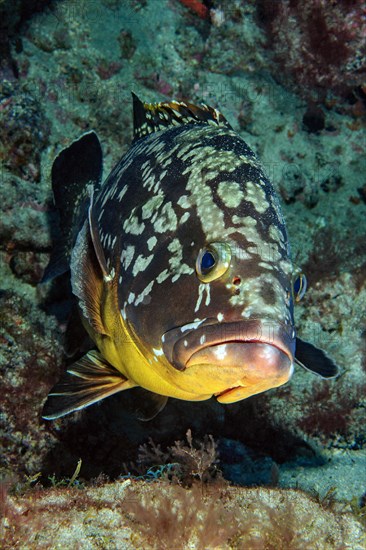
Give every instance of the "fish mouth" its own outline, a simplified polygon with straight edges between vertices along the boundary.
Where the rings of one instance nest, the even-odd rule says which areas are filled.
[[[209,346],[195,352],[188,361],[187,368],[203,368],[207,365],[219,365],[220,371],[231,372],[229,387],[222,391],[213,393],[219,402],[228,403],[240,400],[252,395],[283,384],[288,381],[293,372],[293,360],[289,353],[272,344],[257,340],[247,341],[229,341],[220,344]]]
[[[215,377],[222,379],[222,386],[212,392],[219,402],[229,403],[283,384],[291,377],[293,370],[295,333],[291,327],[274,321],[252,320],[218,323],[217,320],[206,320],[195,326],[187,329],[188,325],[174,329],[165,333],[163,340],[164,353],[174,368],[181,371],[191,372],[208,370]]]
[[[270,320],[255,319],[218,323],[216,319],[206,319],[200,322],[193,323],[172,329],[164,334],[162,341],[164,353],[170,363],[178,370],[184,370],[197,363],[198,359],[202,361],[221,361],[228,356],[240,358],[242,347],[244,343],[250,350],[255,346],[266,345],[281,352],[293,361],[295,345],[295,335],[292,327]],[[230,345],[230,354],[220,346],[227,346]]]

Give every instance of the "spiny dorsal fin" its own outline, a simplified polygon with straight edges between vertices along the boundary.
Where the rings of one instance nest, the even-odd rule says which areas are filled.
[[[338,366],[334,363],[332,359],[328,357],[324,351],[305,341],[297,337],[296,342],[295,363],[311,372],[316,374],[326,379],[336,378],[340,373]]]
[[[69,368],[58,383],[52,389],[43,408],[42,417],[48,420],[52,420],[89,406],[103,399],[116,393],[136,386],[136,384],[127,379],[104,359],[97,350],[92,350]]]
[[[134,125],[134,141],[149,134],[155,132],[172,127],[191,123],[198,124],[211,124],[217,126],[222,126],[231,127],[223,115],[217,110],[203,104],[199,106],[189,103],[176,101],[156,103],[144,103],[132,92],[133,99]]]
[[[54,201],[59,214],[60,226],[62,237],[55,245],[49,264],[46,269],[43,278],[43,282],[50,280],[67,271],[69,267],[71,251],[77,235],[86,216],[89,202],[89,195],[88,186],[92,185],[97,190],[100,186],[102,175],[102,152],[99,140],[95,132],[91,131],[83,135],[69,146],[61,151],[54,161],[51,172]]]

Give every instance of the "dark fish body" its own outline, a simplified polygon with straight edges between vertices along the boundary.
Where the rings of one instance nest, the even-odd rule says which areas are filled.
[[[293,317],[293,303],[303,291],[294,289],[294,281],[302,283],[291,262],[287,233],[277,197],[259,162],[249,147],[232,129],[221,113],[208,107],[181,103],[142,104],[134,95],[135,141],[101,186],[97,136],[93,133],[86,134],[56,159],[53,172],[54,193],[60,195],[59,186],[65,184],[64,172],[77,162],[84,143],[93,154],[89,164],[87,150],[83,161],[87,166],[88,177],[78,176],[80,197],[70,219],[75,220],[65,228],[64,250],[72,248],[70,260],[72,289],[78,300],[83,323],[98,348],[73,366],[51,393],[45,407],[44,417],[54,418],[88,405],[111,394],[137,385],[151,392],[152,414],[160,410],[169,396],[187,400],[207,399],[214,395],[221,403],[236,401],[285,383],[293,372],[296,336]],[[335,376],[337,367],[318,349],[317,365],[312,369],[326,377]],[[68,185],[74,192],[78,185],[71,174]],[[302,358],[307,345],[302,342]]]

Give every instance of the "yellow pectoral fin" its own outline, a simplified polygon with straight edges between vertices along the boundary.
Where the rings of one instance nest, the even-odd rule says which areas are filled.
[[[51,391],[45,404],[42,415],[46,420],[52,420],[70,413],[74,411],[82,409],[118,392],[135,387],[135,383],[127,379],[117,370],[103,359],[103,358],[97,351],[92,350],[69,368],[61,379]]]

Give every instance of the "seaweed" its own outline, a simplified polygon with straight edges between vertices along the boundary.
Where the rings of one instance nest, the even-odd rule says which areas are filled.
[[[165,451],[162,450],[160,444],[155,444],[151,437],[147,443],[140,446],[138,459],[139,467],[137,468],[141,478],[141,470],[148,467],[147,473],[142,475],[143,479],[157,479],[161,477],[172,479],[187,486],[191,486],[194,480],[199,480],[201,484],[207,483],[219,476],[219,471],[217,467],[218,457],[217,445],[212,435],[205,435],[203,440],[194,442],[190,428],[186,434],[187,443],[179,440]],[[136,465],[131,466],[136,470]]]
[[[137,523],[140,531],[146,536],[153,547],[165,549],[175,547],[184,548],[190,541],[193,535],[198,539],[195,544],[195,548],[205,548],[224,544],[230,536],[233,536],[237,528],[233,515],[225,510],[223,505],[215,506],[214,501],[209,503],[204,499],[198,486],[194,485],[189,491],[177,485],[168,495],[160,491],[154,495],[149,495],[149,499],[128,502],[127,507],[128,513],[132,515],[132,520]]]

